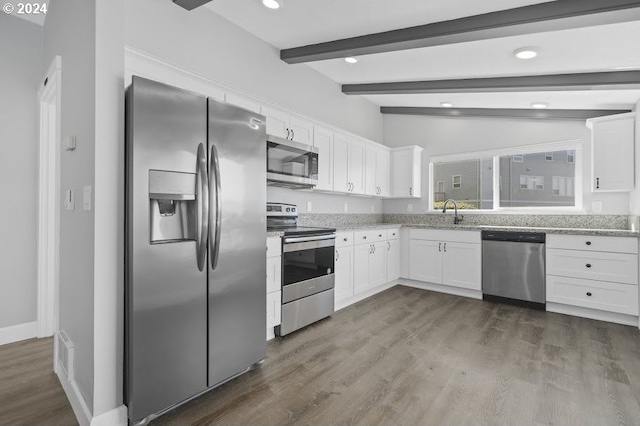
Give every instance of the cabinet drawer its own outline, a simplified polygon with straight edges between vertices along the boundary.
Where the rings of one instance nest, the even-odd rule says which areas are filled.
[[[547,301],[551,302],[600,310],[630,315],[638,315],[638,286],[630,285],[563,277],[551,276],[547,275]]]
[[[410,239],[416,239],[438,241],[443,241],[467,243],[474,243],[481,244],[481,235],[480,231],[445,230],[439,229],[410,229]]]
[[[335,245],[337,247],[342,247],[349,246],[353,245],[353,241],[354,235],[353,231],[346,231],[344,232],[337,232],[336,236]]]
[[[272,328],[281,324],[281,291],[271,293],[267,294],[266,301],[266,311],[267,319],[266,317],[267,328]]]
[[[638,254],[638,238],[622,237],[594,236],[580,235],[563,235],[547,234],[546,239],[547,248],[607,252]]]
[[[354,244],[371,243],[387,240],[387,229],[372,229],[370,230],[363,230],[354,232]]]
[[[267,248],[266,252],[267,257],[281,256],[281,238],[279,237],[271,237],[267,238]]]
[[[393,229],[388,229],[387,232],[387,239],[390,240],[395,240],[399,238],[399,229],[395,228]]]
[[[560,276],[580,278],[622,283],[638,285],[638,256],[633,254],[596,252],[587,252],[575,250],[551,249],[547,249],[547,256],[546,260],[547,274]]]

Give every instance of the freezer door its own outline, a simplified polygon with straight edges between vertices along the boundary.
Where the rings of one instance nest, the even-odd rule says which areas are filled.
[[[125,376],[125,397],[131,421],[136,422],[207,389],[207,350],[206,225],[208,200],[207,187],[207,107],[206,98],[155,82],[134,76],[127,94],[126,181],[127,195],[126,213]]]
[[[242,372],[253,364],[264,359],[266,352],[266,190],[266,141],[264,116],[209,99],[209,136],[210,214],[208,299],[209,305],[209,386],[213,386]]]

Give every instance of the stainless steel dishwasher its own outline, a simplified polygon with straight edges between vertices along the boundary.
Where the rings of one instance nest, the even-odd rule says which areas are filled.
[[[545,287],[545,233],[491,231],[482,231],[482,283],[483,299],[520,304],[544,310],[546,294]]]

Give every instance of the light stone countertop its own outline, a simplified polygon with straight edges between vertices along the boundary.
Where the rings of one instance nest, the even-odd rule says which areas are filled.
[[[282,237],[284,234],[284,232],[280,231],[268,231],[266,232],[266,236],[267,238],[274,237]]]

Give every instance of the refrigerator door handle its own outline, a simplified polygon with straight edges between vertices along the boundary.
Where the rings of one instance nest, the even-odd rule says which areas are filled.
[[[209,246],[211,265],[212,270],[215,270],[217,266],[219,253],[219,247],[221,232],[221,223],[220,194],[221,188],[219,164],[217,148],[212,144],[210,159],[210,190],[209,194],[211,207],[210,211]]]
[[[207,243],[207,237],[209,233],[209,213],[210,207],[209,202],[209,186],[207,173],[206,150],[201,142],[198,147],[197,156],[196,174],[197,178],[196,193],[198,216],[197,228],[198,227],[196,246],[197,260],[198,270],[203,271],[206,263]]]

